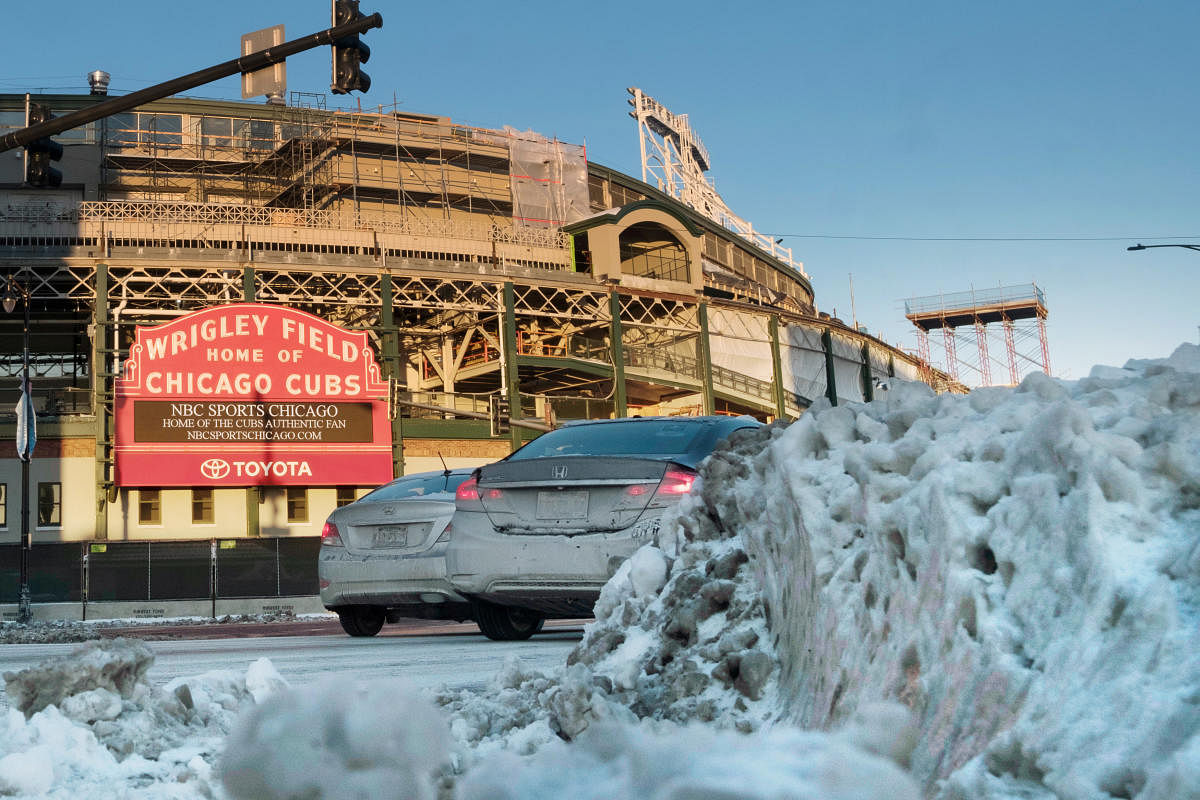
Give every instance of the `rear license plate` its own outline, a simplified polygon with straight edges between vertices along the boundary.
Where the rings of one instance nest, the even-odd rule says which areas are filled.
[[[407,546],[408,540],[409,526],[405,525],[400,525],[396,526],[382,526],[376,529],[374,544],[377,547],[402,547]]]
[[[537,510],[537,519],[575,519],[586,518],[588,511],[588,491],[542,491],[538,493]]]

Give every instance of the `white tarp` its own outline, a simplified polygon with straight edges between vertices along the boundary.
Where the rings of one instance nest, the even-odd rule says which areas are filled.
[[[920,374],[917,365],[902,358],[893,358],[893,365],[895,378],[907,381],[916,381],[920,380]]]
[[[521,132],[505,128],[510,156],[510,172],[514,210],[513,215],[518,224],[539,228],[556,227],[572,222],[590,214],[588,195],[586,151],[583,147],[548,139],[532,131]]]
[[[773,381],[773,363],[768,318],[761,315],[752,315],[731,310],[714,308],[709,310],[708,321],[710,355],[713,365],[721,367],[768,382]]]
[[[832,351],[834,359],[835,384],[838,402],[860,402],[864,400],[862,389],[862,355],[861,344],[851,339],[833,332],[832,339]]]
[[[800,395],[808,400],[813,401],[825,395],[826,387],[825,354],[821,339],[821,330],[798,325],[783,325],[780,330],[781,348],[781,361],[785,389]]]
[[[891,358],[889,352],[883,349],[873,345],[869,345],[871,373],[873,378],[882,380],[890,377],[891,373],[890,364]]]

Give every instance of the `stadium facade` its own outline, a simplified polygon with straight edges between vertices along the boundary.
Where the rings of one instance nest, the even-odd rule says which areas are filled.
[[[928,378],[915,358],[818,311],[809,275],[773,242],[740,236],[644,182],[587,160],[584,148],[517,131],[470,128],[443,117],[395,111],[327,111],[323,96],[294,94],[290,106],[170,98],[63,133],[62,186],[25,187],[19,150],[0,160],[0,276],[8,293],[28,304],[30,369],[38,429],[28,488],[34,547],[66,546],[61,580],[72,597],[133,580],[144,559],[205,558],[261,540],[303,540],[294,552],[273,544],[275,561],[308,558],[326,514],[393,474],[484,463],[504,455],[535,431],[517,425],[498,435],[486,418],[498,399],[507,403],[513,419],[552,424],[568,419],[657,414],[732,413],[767,419],[797,416],[819,397],[841,402],[871,399],[878,382]],[[340,451],[341,464],[375,464],[368,471],[307,468],[278,437],[260,439],[238,475],[172,469],[230,442],[184,441],[166,427],[233,425],[204,415],[268,418],[352,412],[372,417],[306,450],[316,462]],[[0,544],[19,542],[21,487],[14,414],[0,428],[8,449],[0,460]],[[0,407],[14,408],[19,398],[24,329],[20,307],[0,317]],[[318,354],[339,369],[364,356],[372,376],[354,398],[330,396],[328,379],[305,373]],[[277,360],[289,357],[277,336],[321,328],[300,343],[313,351],[274,382],[234,368],[244,359]],[[184,341],[190,335],[198,362],[145,381],[153,341]],[[107,577],[73,577],[75,551],[97,564],[124,547],[137,555]],[[0,133],[24,126],[25,96],[0,94]],[[83,95],[34,95],[59,115],[105,99]],[[260,320],[226,348],[203,337]],[[278,332],[260,315],[220,311],[261,306],[281,315]],[[365,343],[342,363],[333,348],[338,338]],[[249,382],[216,387],[222,364]],[[133,469],[139,453],[159,456],[153,468]],[[145,402],[136,423],[121,403]],[[282,566],[273,573],[281,595],[288,577]],[[199,400],[224,401],[201,412]]]

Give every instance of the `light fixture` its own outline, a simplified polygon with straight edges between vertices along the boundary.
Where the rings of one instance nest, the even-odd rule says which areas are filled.
[[[6,313],[10,313],[16,308],[17,299],[10,289],[7,288],[0,303],[2,303],[3,308]]]

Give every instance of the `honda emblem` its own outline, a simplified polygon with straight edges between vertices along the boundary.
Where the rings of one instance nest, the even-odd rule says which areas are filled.
[[[568,469],[566,465],[556,465],[552,467],[552,474],[553,478],[561,480],[566,478],[568,473]]]

